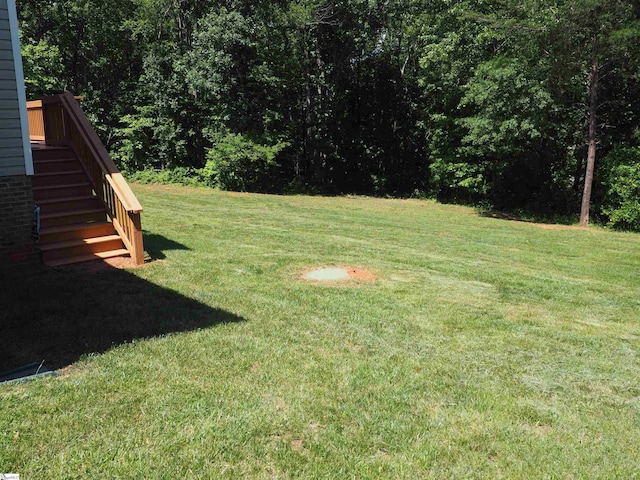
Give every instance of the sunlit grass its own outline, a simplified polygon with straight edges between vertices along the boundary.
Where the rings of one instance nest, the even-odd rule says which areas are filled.
[[[107,352],[86,355],[61,376],[20,385],[0,385],[0,470],[21,473],[27,478],[632,478],[640,472],[640,397],[638,348],[640,344],[640,236],[593,229],[554,228],[482,217],[470,209],[427,202],[360,198],[286,197],[233,194],[177,187],[135,186],[145,210],[146,247],[154,261],[120,279],[136,288],[135,296],[119,290],[114,302],[139,302],[143,307],[117,309],[134,326],[160,294],[164,303],[152,316],[164,325],[163,335],[116,344]],[[376,281],[333,284],[307,283],[299,277],[307,267],[324,265],[348,265],[367,269],[378,277]],[[48,274],[72,291],[82,275]],[[90,274],[108,295],[109,271]],[[194,311],[201,320],[189,324]],[[83,311],[69,311],[71,320]]]

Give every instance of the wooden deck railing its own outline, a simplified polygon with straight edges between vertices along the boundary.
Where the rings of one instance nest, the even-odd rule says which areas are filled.
[[[140,213],[144,210],[114,163],[80,107],[78,100],[68,93],[43,98],[41,105],[44,137],[47,145],[55,146],[68,145],[76,154],[92,182],[94,190],[106,208],[116,230],[121,237],[135,264],[144,264],[144,253]],[[37,109],[34,105],[34,126]]]
[[[27,109],[30,137],[30,141],[45,141],[44,123],[43,119],[42,102],[41,100],[27,102]]]

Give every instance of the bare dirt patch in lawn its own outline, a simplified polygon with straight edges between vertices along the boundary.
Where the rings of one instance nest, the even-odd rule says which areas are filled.
[[[338,265],[340,266],[318,266],[309,268],[304,270],[300,278],[306,281],[314,283],[333,284],[340,284],[353,282],[362,283],[374,282],[377,278],[374,274],[365,269],[358,267]]]

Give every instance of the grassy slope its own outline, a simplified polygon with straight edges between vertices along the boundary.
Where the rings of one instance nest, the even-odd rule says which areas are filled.
[[[165,325],[180,324],[185,331],[117,345],[105,353],[82,357],[65,377],[0,387],[0,471],[15,471],[27,478],[138,478],[142,477],[329,478],[631,478],[640,471],[640,387],[638,383],[640,332],[640,236],[596,230],[546,229],[536,225],[478,217],[471,209],[419,201],[238,195],[177,187],[136,186],[145,210],[146,249],[161,259],[131,272],[136,281],[153,286],[154,295],[117,295],[143,306],[118,310],[132,326],[146,315]],[[308,284],[298,278],[306,267],[327,264],[364,266],[380,278],[375,282],[347,286]],[[213,318],[189,327],[190,309],[174,298],[176,292],[206,309]],[[91,274],[106,285],[111,271]],[[58,289],[74,289],[57,273]],[[154,311],[154,296],[164,300]],[[214,324],[231,317],[240,321]]]

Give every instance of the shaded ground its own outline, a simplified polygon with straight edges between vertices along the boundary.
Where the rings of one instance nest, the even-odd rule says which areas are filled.
[[[504,212],[492,210],[487,210],[479,209],[478,214],[483,217],[518,222],[523,222],[537,225],[543,228],[554,229],[585,229],[577,225],[577,217],[573,216],[551,216],[549,217],[537,215],[533,215],[516,212]]]
[[[0,335],[2,346],[0,358],[0,372],[34,362],[45,362],[46,366],[57,369],[73,363],[84,355],[103,352],[116,345],[143,338],[210,327],[220,323],[235,322],[243,320],[225,311],[212,308],[192,299],[144,280],[125,270],[98,261],[87,264],[54,269],[41,266],[0,271]],[[156,239],[155,248],[161,243]]]

